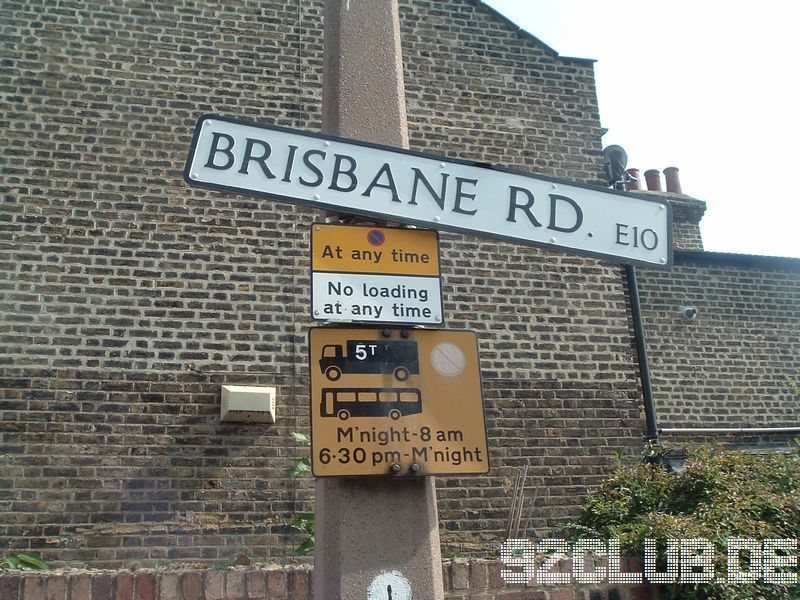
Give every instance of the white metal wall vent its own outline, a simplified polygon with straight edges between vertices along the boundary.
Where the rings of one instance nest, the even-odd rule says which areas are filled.
[[[221,409],[220,420],[224,422],[245,422],[274,423],[276,419],[276,387],[239,386],[233,385],[223,385],[221,395]]]

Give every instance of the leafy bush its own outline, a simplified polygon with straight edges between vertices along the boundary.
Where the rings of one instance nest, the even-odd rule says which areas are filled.
[[[659,546],[668,539],[703,538],[715,546],[715,573],[725,573],[728,538],[769,539],[800,539],[800,446],[789,453],[772,452],[760,454],[723,450],[709,445],[685,451],[685,469],[679,473],[667,470],[658,459],[664,457],[665,449],[658,447],[650,448],[644,460],[632,466],[617,465],[610,479],[588,497],[577,521],[566,528],[570,538],[619,539],[622,550],[642,556],[644,538],[656,539]],[[800,585],[787,586],[762,582],[735,585],[716,580],[712,583],[692,584],[679,583],[668,588],[674,598],[709,598],[731,600],[755,600],[800,598]]]

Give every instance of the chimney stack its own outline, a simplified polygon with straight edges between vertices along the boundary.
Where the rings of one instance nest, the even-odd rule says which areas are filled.
[[[682,194],[682,190],[679,178],[679,169],[676,167],[668,167],[664,169],[664,173],[666,184],[666,191],[671,193]]]
[[[625,191],[637,191],[641,190],[639,169],[631,168],[626,171],[632,179],[625,183]]]
[[[648,191],[662,191],[660,175],[660,171],[656,169],[652,169],[645,172],[645,177]]]

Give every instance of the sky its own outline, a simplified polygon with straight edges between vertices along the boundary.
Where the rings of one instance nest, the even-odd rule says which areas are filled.
[[[793,174],[800,174],[800,35],[796,34],[800,4],[783,0],[763,0],[759,2],[695,0],[484,0],[488,4],[564,56],[594,59],[601,125],[609,131],[602,139],[603,147],[616,143],[627,151],[629,168],[650,169],[679,168],[683,192],[708,203],[701,229],[706,251],[800,257],[800,176],[795,183]]]

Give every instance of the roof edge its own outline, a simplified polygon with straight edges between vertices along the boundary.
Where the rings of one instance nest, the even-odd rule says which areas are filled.
[[[521,27],[516,23],[486,3],[482,0],[469,0],[473,5],[478,6],[488,11],[491,15],[507,24],[512,29],[530,39],[555,58],[566,61],[582,62],[589,64],[594,64],[598,59],[566,56],[561,55],[553,48],[531,33]]]
[[[800,258],[731,253],[713,252],[698,250],[676,250],[674,252],[674,262],[698,262],[709,264],[728,266],[737,266],[785,269],[792,271],[800,272]]]

